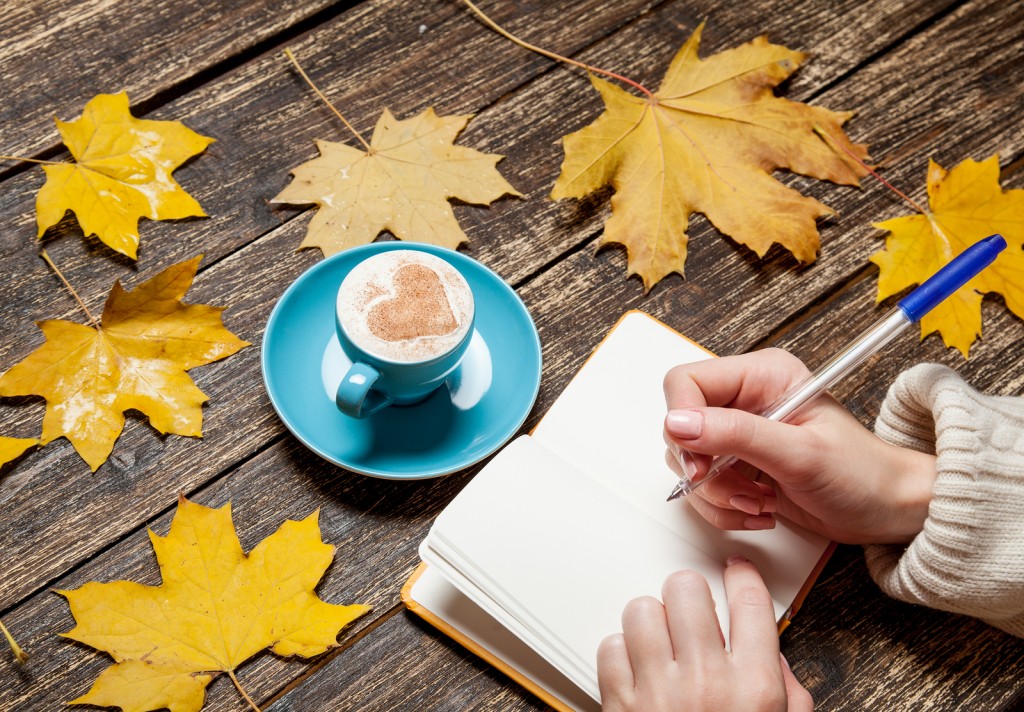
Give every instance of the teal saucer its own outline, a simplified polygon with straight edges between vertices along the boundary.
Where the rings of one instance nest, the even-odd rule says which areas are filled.
[[[308,448],[330,462],[363,475],[393,479],[419,479],[445,475],[467,467],[487,457],[516,434],[532,408],[540,386],[541,352],[538,333],[521,299],[499,276],[473,259],[449,249],[389,240],[347,250],[314,265],[289,286],[272,311],[264,338],[261,357],[263,378],[272,404],[287,428]],[[342,415],[334,403],[334,393],[349,364],[337,341],[334,327],[335,297],[342,280],[357,263],[375,253],[394,249],[412,249],[428,252],[446,260],[462,273],[473,291],[476,311],[475,329],[467,355],[448,383],[421,403],[408,406],[392,406],[365,420]]]

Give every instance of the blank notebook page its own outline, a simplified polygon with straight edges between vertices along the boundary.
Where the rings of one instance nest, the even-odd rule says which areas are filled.
[[[678,480],[666,463],[662,430],[666,409],[662,379],[674,365],[712,358],[711,354],[642,312],[631,312],[624,317],[561,394],[531,435],[546,447],[661,524],[671,529],[718,561],[740,552],[757,565],[777,603],[777,616],[781,616],[795,598],[828,544],[826,539],[782,520],[772,531],[724,532],[709,525],[681,500],[664,501]]]
[[[644,594],[660,598],[661,585],[668,574],[683,568],[695,569],[708,578],[720,612],[728,610],[722,586],[722,564],[686,543],[680,536],[638,511],[525,435],[512,443],[476,477],[439,516],[430,533],[428,548],[480,584],[509,615],[503,616],[491,606],[489,611],[526,639],[591,696],[598,699],[595,663],[596,648],[603,637],[621,630],[620,617],[625,602]]]

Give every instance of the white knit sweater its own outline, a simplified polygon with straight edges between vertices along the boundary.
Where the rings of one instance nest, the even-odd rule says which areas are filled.
[[[1024,637],[1024,398],[981,396],[947,367],[925,363],[903,373],[889,389],[874,429],[884,441],[937,455],[937,479],[923,531],[908,545],[866,545],[867,566],[876,582],[887,594],[902,600],[975,617],[1019,637]]]

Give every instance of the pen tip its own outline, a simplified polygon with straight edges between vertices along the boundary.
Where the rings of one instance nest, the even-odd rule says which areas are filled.
[[[696,486],[690,479],[686,478],[679,481],[670,494],[666,501],[671,501],[690,494],[694,490]]]

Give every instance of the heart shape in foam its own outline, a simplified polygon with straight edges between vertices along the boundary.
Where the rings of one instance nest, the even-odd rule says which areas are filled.
[[[399,267],[393,274],[395,296],[375,304],[367,314],[367,325],[373,334],[384,341],[395,342],[430,336],[443,336],[456,330],[459,325],[455,317],[440,277],[431,269],[420,264],[408,263]]]

